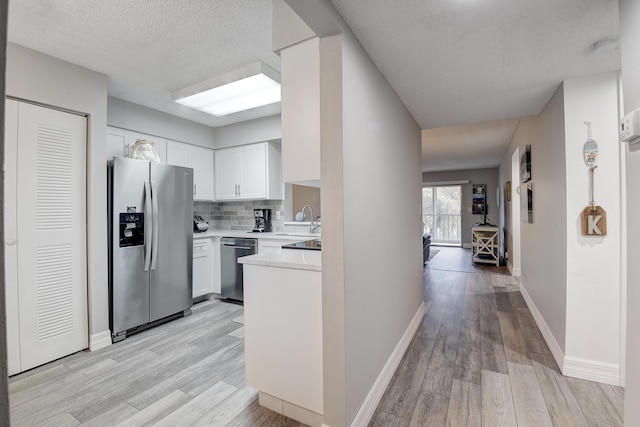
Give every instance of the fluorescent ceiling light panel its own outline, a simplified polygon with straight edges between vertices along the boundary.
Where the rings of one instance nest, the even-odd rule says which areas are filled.
[[[278,73],[263,63],[259,62],[242,68],[173,92],[173,101],[218,117],[278,102],[281,100],[281,93]]]

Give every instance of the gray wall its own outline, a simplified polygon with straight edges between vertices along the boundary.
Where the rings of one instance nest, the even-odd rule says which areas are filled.
[[[281,137],[281,120],[280,115],[277,115],[220,127],[214,129],[215,139],[215,148],[222,148],[258,142],[279,140]]]
[[[6,91],[7,95],[86,114],[88,119],[87,164],[87,233],[89,320],[90,335],[108,332],[107,239],[107,227],[106,166],[107,76],[9,42],[7,49],[7,74]]]
[[[462,201],[461,238],[463,245],[470,245],[471,241],[471,228],[474,223],[483,221],[484,215],[475,215],[471,213],[472,199],[472,188],[474,184],[486,184],[487,219],[498,226],[500,217],[498,208],[496,201],[498,182],[498,168],[491,168],[489,169],[479,169],[436,172],[426,172],[422,174],[422,183],[429,183],[449,181],[469,180],[470,184],[462,184]],[[501,203],[505,202],[501,199]]]
[[[611,72],[577,79],[566,80],[563,85],[564,93],[565,162],[566,166],[567,278],[566,339],[564,373],[569,376],[580,370],[574,360],[587,361],[596,366],[603,365],[612,368],[609,377],[617,383],[619,376],[617,369],[620,364],[621,294],[624,284],[621,275],[623,221],[621,217],[621,152],[624,147],[618,138],[619,106],[618,90],[619,84],[618,73]],[[599,152],[594,187],[595,202],[607,211],[607,236],[583,236],[581,228],[581,214],[590,199],[589,190],[589,173],[582,155],[587,129],[584,123],[585,118],[592,118],[592,136],[597,141]],[[598,262],[584,262],[590,259]]]
[[[625,412],[624,423],[629,426],[640,425],[640,364],[636,361],[640,360],[640,302],[640,288],[638,284],[640,280],[640,246],[640,221],[635,220],[640,209],[640,143],[632,146],[626,145],[626,172],[627,198],[627,233],[629,237],[627,241],[627,281],[630,285],[627,289],[627,344],[626,358],[628,362],[626,368]],[[624,112],[628,113],[640,107],[640,53],[640,3],[636,0],[619,0],[621,27],[622,76],[624,94]]]
[[[419,128],[398,97],[328,1],[287,0],[287,4],[320,36],[321,197],[323,216],[323,393],[324,424],[334,427],[344,427],[351,424],[423,302],[421,242],[421,137]],[[275,20],[274,29],[288,23]]]
[[[422,225],[420,206],[421,190],[421,136],[420,129],[393,90],[352,35],[345,34],[343,40],[343,106],[344,242],[347,399],[346,414],[349,422],[353,419],[423,300],[421,237]]]
[[[108,125],[170,139],[208,148],[216,148],[214,142],[214,128],[143,106],[112,97],[108,97],[107,112],[107,121]]]
[[[521,234],[522,282],[550,329],[563,352],[565,347],[566,308],[567,232],[565,138],[564,119],[564,98],[562,84],[539,116],[522,119],[505,153],[499,169],[499,182],[503,192],[506,181],[511,179],[511,157],[516,147],[520,147],[520,153],[524,153],[526,144],[532,145],[533,224],[520,222]],[[520,202],[516,191],[517,183],[512,183],[512,197],[511,204]],[[511,233],[511,219],[507,217],[502,224],[506,229],[507,235]]]
[[[3,308],[0,312],[0,425],[8,426],[10,422],[10,415],[7,374],[8,372],[6,332],[6,312]],[[0,4],[0,89],[3,99],[5,94],[5,83],[7,28],[8,0]],[[5,288],[4,245],[0,245],[0,307],[5,307]],[[0,164],[4,164],[4,134],[5,104],[0,105]],[[0,173],[0,224],[3,224],[4,213],[4,175]],[[4,227],[0,227],[0,241],[4,242]]]

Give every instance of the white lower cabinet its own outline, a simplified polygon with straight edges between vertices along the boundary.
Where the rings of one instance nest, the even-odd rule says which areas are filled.
[[[322,272],[297,269],[244,264],[244,303],[246,384],[260,391],[262,396],[279,403],[280,412],[301,421],[294,413],[286,414],[287,407],[299,407],[305,414],[306,424],[321,425],[311,420],[322,420],[323,409],[322,306]]]
[[[193,248],[193,284],[192,293],[193,299],[213,292],[213,259],[211,247],[212,245],[210,239],[199,239],[194,241]]]
[[[219,237],[206,237],[204,238],[194,238],[193,245],[193,281],[192,296],[195,298],[213,293],[221,293],[220,284],[220,280]]]

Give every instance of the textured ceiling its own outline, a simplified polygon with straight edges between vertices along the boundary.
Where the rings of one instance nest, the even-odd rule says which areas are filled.
[[[601,38],[618,34],[618,0],[410,0],[394,2],[386,0],[329,0],[344,18],[373,60],[423,129],[487,122],[482,125],[423,133],[423,170],[439,170],[496,166],[510,139],[510,125],[500,120],[539,114],[562,80],[620,69],[619,51],[594,53],[590,44]],[[164,0],[148,1],[114,0],[17,0],[10,3],[8,40],[109,75],[109,95],[212,126],[217,126],[279,113],[279,104],[219,118],[171,102],[171,91],[260,60],[279,71],[281,61],[271,50],[271,0],[190,0],[186,2]]]
[[[506,147],[509,143],[517,128],[520,119],[508,119],[497,121],[422,130],[422,156],[423,172],[488,168],[495,167],[500,163]]]
[[[109,75],[109,95],[212,126],[216,126],[279,113],[279,104],[219,118],[174,103],[171,99],[171,91],[261,60],[276,70],[280,70],[280,59],[271,51],[271,0],[190,0],[186,2],[171,0],[137,1],[125,0],[17,0],[10,3],[9,18],[9,40],[16,43]]]
[[[603,37],[619,34],[617,0],[416,0],[397,2],[382,0],[330,0],[344,18],[374,62],[399,95],[422,129],[488,121],[539,114],[562,80],[621,69],[619,51],[594,54],[590,45]]]
[[[422,129],[440,128],[472,123],[493,122],[475,126],[423,131],[423,170],[427,171],[490,167],[497,166],[511,138],[513,125],[499,120],[539,114],[563,80],[621,69],[619,50],[595,53],[590,46],[600,38],[619,35],[618,0],[412,0],[397,2],[385,0],[329,0],[343,17],[374,62],[398,94]]]

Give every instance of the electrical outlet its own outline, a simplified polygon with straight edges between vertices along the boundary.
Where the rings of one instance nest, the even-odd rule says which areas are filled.
[[[277,210],[276,211],[276,219],[281,219],[281,212]]]

